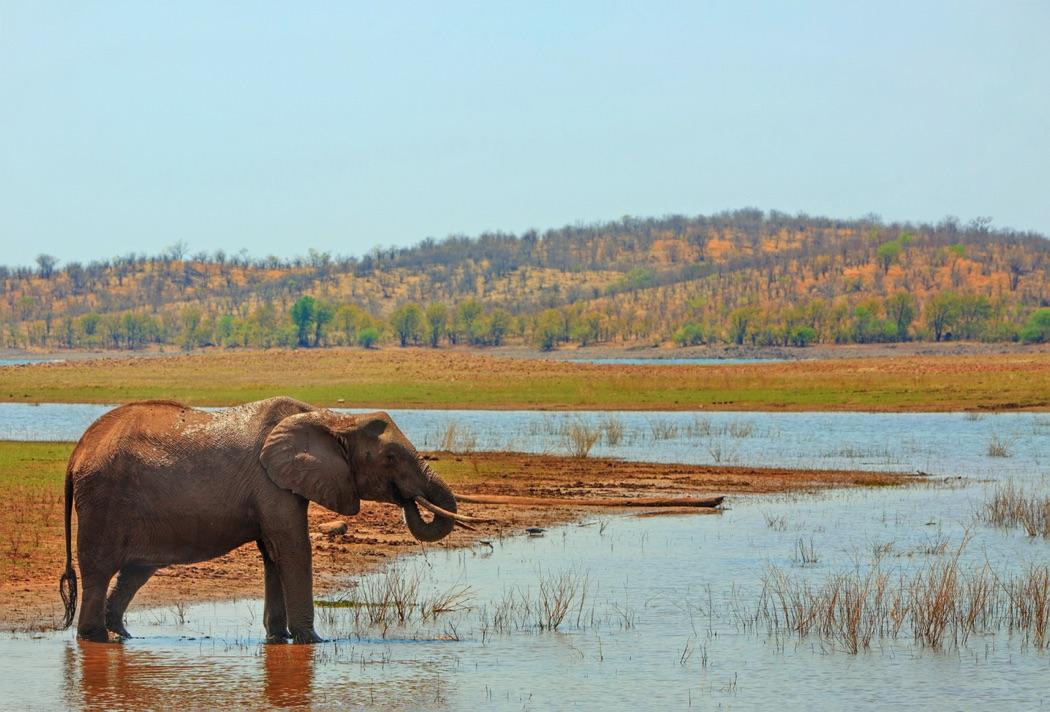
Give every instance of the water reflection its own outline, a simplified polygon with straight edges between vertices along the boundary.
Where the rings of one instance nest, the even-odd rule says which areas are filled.
[[[289,645],[264,645],[263,649],[265,682],[264,689],[267,702],[276,707],[293,707],[309,704],[311,697],[314,673],[314,660],[315,648],[311,646]]]
[[[170,641],[164,641],[161,648],[155,648],[159,640],[144,642],[149,648],[113,643],[67,642],[64,651],[66,706],[70,708],[124,710],[160,709],[165,706],[191,707],[204,709],[226,707],[298,707],[310,704],[313,689],[315,648],[310,646],[258,645],[262,665],[240,648],[216,655],[196,647],[167,647]]]

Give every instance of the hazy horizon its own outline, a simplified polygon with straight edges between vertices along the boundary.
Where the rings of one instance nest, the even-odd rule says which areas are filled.
[[[1050,234],[1050,138],[1050,49],[1044,41],[1050,5],[1021,2],[993,5],[940,2],[851,7],[829,2],[795,6],[592,3],[574,5],[370,7],[331,3],[292,10],[275,5],[20,4],[0,1],[0,182],[3,265],[31,265],[38,252],[81,263],[134,252],[156,254],[180,240],[196,251],[292,257],[312,248],[346,256],[458,234],[539,229],[636,217],[709,214],[749,206],[849,220],[874,212],[887,222],[937,222],[948,215],[993,218],[993,226]]]

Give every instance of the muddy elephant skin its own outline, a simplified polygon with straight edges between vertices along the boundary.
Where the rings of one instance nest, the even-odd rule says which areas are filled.
[[[343,415],[282,396],[216,412],[198,411],[173,402],[153,401],[125,405],[107,413],[89,427],[72,453],[67,467],[65,500],[66,568],[59,585],[65,606],[65,627],[71,626],[77,606],[77,578],[71,556],[71,513],[77,513],[77,559],[84,590],[77,627],[79,638],[96,641],[129,636],[123,625],[124,612],[137,590],[162,566],[199,562],[217,557],[254,540],[263,556],[265,599],[264,622],[268,641],[314,642],[311,551],[307,527],[308,500],[345,515],[357,514],[362,499],[394,504],[404,508],[406,524],[417,539],[434,542],[450,533],[457,504],[449,488],[429,470],[409,441],[386,414]],[[445,513],[428,522],[422,518],[417,503]],[[117,582],[106,595],[113,576]]]

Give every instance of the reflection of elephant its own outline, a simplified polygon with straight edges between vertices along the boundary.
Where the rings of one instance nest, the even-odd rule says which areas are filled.
[[[433,542],[447,535],[454,525],[456,502],[449,488],[430,471],[407,439],[384,412],[349,417],[287,398],[275,398],[213,413],[194,410],[175,403],[155,401],[126,405],[109,412],[89,427],[72,453],[67,469],[65,515],[67,561],[60,587],[66,607],[65,627],[71,624],[76,609],[77,583],[71,560],[71,510],[75,503],[78,517],[77,556],[83,583],[83,601],[78,622],[78,636],[92,640],[107,640],[107,631],[126,637],[122,616],[135,593],[159,567],[209,560],[253,540],[261,550],[265,572],[265,627],[269,641],[314,642],[311,554],[307,528],[308,499],[348,516],[358,513],[361,498],[402,506],[408,528],[417,539]],[[422,519],[416,503],[439,514],[429,523]],[[108,582],[116,574],[116,584],[107,597]]]
[[[315,673],[314,656],[316,649],[307,646],[265,646],[262,655],[262,669],[254,651],[236,655],[209,656],[202,660],[197,646],[138,649],[130,646],[98,645],[83,642],[71,643],[65,649],[65,692],[62,706],[68,709],[137,709],[187,708],[198,709],[305,707],[311,703]],[[339,679],[339,692],[346,692],[345,679]]]

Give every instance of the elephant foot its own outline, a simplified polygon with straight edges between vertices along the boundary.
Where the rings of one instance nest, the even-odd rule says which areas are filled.
[[[293,644],[312,644],[325,642],[313,629],[303,631],[293,632],[291,636]]]
[[[273,633],[268,633],[265,640],[266,644],[282,644],[287,642],[293,636],[286,630]]]
[[[111,642],[109,631],[104,628],[91,628],[87,629],[78,629],[77,635],[77,639],[83,641],[101,643],[106,643]]]
[[[108,628],[109,631],[115,635],[118,639],[123,640],[133,638],[133,637],[122,624],[117,626],[113,626]]]

